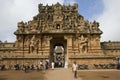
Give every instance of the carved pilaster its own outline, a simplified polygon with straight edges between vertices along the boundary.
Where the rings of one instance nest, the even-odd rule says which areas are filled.
[[[69,56],[72,51],[72,36],[70,34],[69,36],[65,35],[64,38],[65,39],[67,40],[67,53],[65,59],[68,63],[69,62],[68,59],[69,61]]]
[[[53,38],[51,36],[47,36],[47,35],[43,37],[43,40],[42,45],[43,43],[42,48],[43,53],[45,56],[49,56],[50,50],[50,40]]]
[[[72,36],[70,35],[68,36],[64,36],[64,39],[68,40],[67,41],[67,46],[72,46]]]

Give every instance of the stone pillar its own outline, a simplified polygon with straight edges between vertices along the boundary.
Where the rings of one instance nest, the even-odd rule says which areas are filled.
[[[65,63],[65,68],[68,68],[69,62],[69,56],[71,51],[69,50],[72,50],[72,36],[64,36],[64,40],[65,38],[67,41],[67,48],[66,46],[67,50],[66,48],[67,52],[66,50]]]

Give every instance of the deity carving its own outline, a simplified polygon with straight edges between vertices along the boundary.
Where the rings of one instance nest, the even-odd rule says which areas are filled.
[[[87,51],[87,38],[85,38],[82,34],[79,38],[78,36],[79,42],[79,49],[80,53],[86,53]]]
[[[20,33],[22,33],[24,29],[23,30],[24,26],[24,22],[22,21],[18,23],[18,28],[17,32]]]
[[[29,47],[29,39],[30,38],[26,37],[24,42],[25,46],[25,47]]]
[[[34,32],[35,32],[37,28],[37,24],[35,22],[31,27],[31,31]]]
[[[95,21],[91,24],[91,28],[92,32],[93,32],[97,33],[99,30],[98,26],[99,28],[99,23]]]
[[[53,21],[53,17],[50,13],[49,15],[48,13],[47,20],[52,21]]]
[[[83,18],[80,18],[78,22],[80,22],[78,24],[78,28],[80,31],[84,31],[85,26],[85,22]]]
[[[30,52],[32,52],[33,53],[35,49],[35,36],[34,34],[30,42]]]
[[[27,34],[29,30],[28,27],[27,23],[26,22],[24,25],[25,29],[25,31]]]

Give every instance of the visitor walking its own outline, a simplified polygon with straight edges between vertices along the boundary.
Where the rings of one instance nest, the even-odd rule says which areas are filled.
[[[77,69],[78,67],[75,60],[72,67],[74,74],[74,78],[77,78]]]

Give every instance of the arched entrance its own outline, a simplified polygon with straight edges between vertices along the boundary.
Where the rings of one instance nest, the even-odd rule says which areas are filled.
[[[64,67],[65,62],[66,52],[67,48],[66,50],[67,42],[64,38],[53,38],[50,42],[50,62],[54,61],[55,65],[55,67]]]

